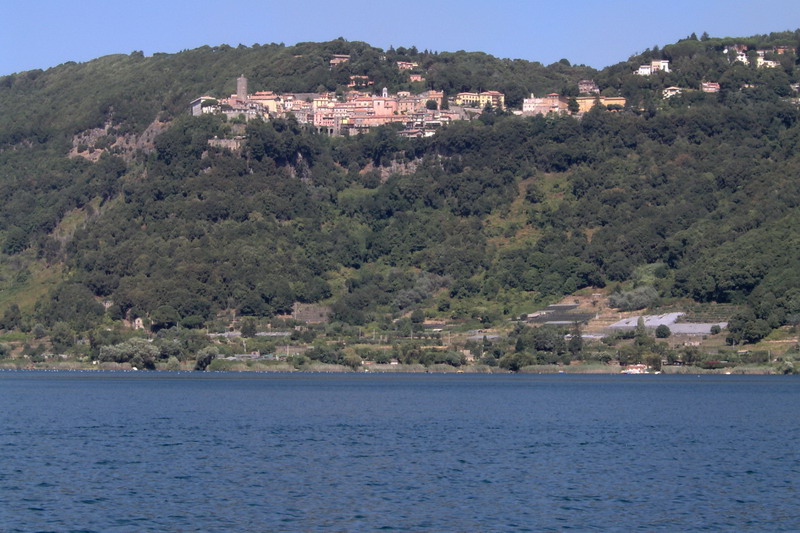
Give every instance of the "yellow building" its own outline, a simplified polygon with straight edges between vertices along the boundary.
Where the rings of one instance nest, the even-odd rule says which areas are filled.
[[[504,102],[504,94],[497,91],[486,91],[480,93],[464,92],[457,95],[455,99],[455,104],[460,106],[484,108],[487,104],[496,109],[505,109]]]
[[[273,114],[280,113],[284,111],[281,99],[282,98],[271,91],[264,91],[262,92],[257,92],[250,96],[250,101],[252,101],[260,104],[268,111]]]
[[[614,97],[592,96],[588,96],[586,97],[576,97],[575,99],[579,106],[578,113],[585,113],[589,111],[598,103],[604,106],[617,105],[624,107],[627,100],[623,97]]]

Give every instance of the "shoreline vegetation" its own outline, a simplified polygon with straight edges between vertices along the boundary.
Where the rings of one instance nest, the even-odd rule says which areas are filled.
[[[421,364],[374,364],[353,368],[345,365],[317,363],[296,367],[286,361],[248,362],[217,360],[218,364],[212,364],[204,371],[199,372],[305,373],[379,373],[383,374],[400,373],[532,374],[621,374],[624,367],[612,364],[531,365],[523,367],[515,372],[506,369],[480,364],[470,364],[459,367],[443,364],[436,364],[427,367]],[[105,362],[94,364],[90,362],[71,360],[52,362],[33,363],[28,360],[18,359],[0,362],[0,371],[17,370],[84,371],[132,371],[153,372],[176,371],[195,371],[192,365],[178,365],[158,364],[154,370],[140,370],[128,363]],[[647,374],[680,375],[785,375],[779,364],[766,364],[764,365],[743,365],[724,368],[707,369],[694,366],[663,366],[659,372],[648,372]]]

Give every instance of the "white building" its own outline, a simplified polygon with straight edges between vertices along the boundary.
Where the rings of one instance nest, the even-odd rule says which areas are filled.
[[[661,71],[666,72],[670,72],[669,61],[667,60],[654,60],[647,64],[641,65],[635,73],[635,74],[643,76],[648,76],[656,72]]]

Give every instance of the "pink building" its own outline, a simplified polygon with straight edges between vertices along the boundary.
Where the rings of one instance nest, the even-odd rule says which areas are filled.
[[[418,63],[414,62],[399,61],[398,60],[397,65],[400,70],[410,70],[414,68],[418,67]]]
[[[331,67],[347,62],[350,60],[350,55],[344,54],[334,54],[332,58],[330,59],[330,63]]]
[[[528,98],[523,100],[523,115],[535,115],[539,114],[546,115],[550,113],[556,113],[558,114],[567,112],[567,99],[556,93],[549,93],[546,97],[540,98],[535,98],[533,94]]]

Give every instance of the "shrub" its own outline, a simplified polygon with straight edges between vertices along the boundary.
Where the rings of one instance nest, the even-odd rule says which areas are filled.
[[[637,310],[653,306],[658,302],[659,296],[655,288],[646,285],[631,290],[611,294],[609,298],[610,305],[623,311],[628,311]]]
[[[195,370],[199,371],[203,371],[216,359],[219,354],[219,349],[215,346],[208,346],[208,347],[201,349],[198,354],[195,363]]]

